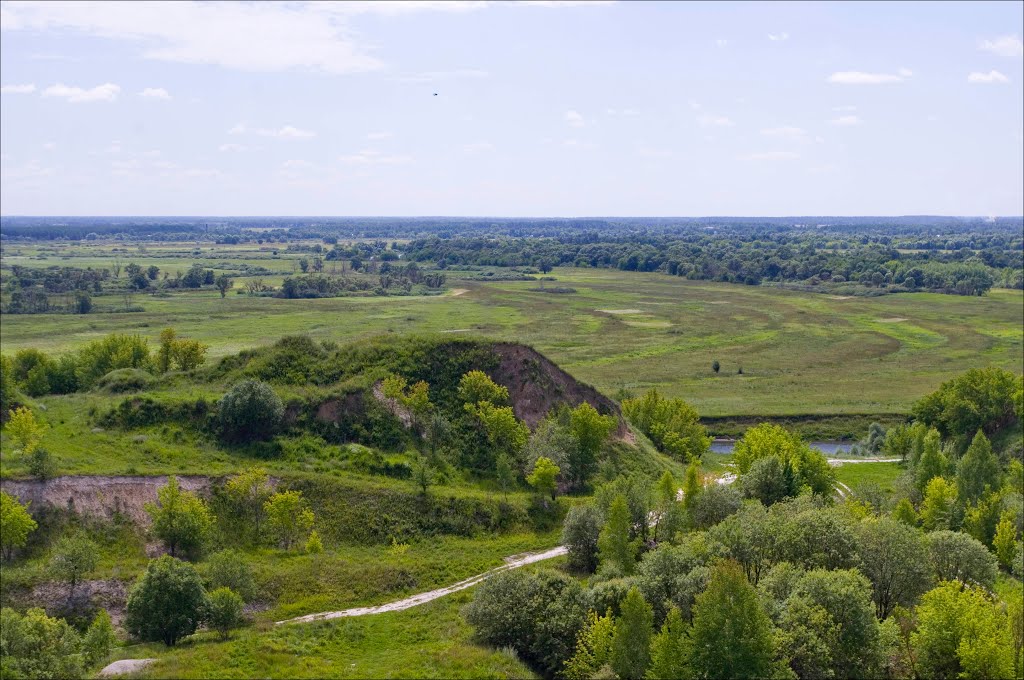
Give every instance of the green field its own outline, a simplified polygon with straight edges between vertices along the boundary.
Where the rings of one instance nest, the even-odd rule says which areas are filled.
[[[579,379],[613,395],[623,388],[635,391],[656,387],[671,396],[685,397],[705,416],[829,415],[907,414],[912,403],[947,379],[969,368],[993,365],[1020,372],[1024,365],[1024,293],[997,288],[982,298],[920,293],[847,298],[761,287],[689,281],[663,275],[600,269],[556,269],[548,286],[574,287],[575,294],[538,293],[536,281],[479,282],[459,280],[450,272],[448,295],[421,297],[370,297],[300,300],[253,298],[231,292],[224,300],[214,291],[176,291],[165,297],[135,296],[144,313],[4,315],[0,340],[5,354],[29,347],[60,353],[112,332],[135,332],[155,338],[166,325],[209,344],[214,359],[291,334],[307,334],[317,339],[351,340],[384,333],[428,332],[463,333],[530,343]],[[217,261],[248,262],[287,272],[297,252],[279,261],[230,246],[204,246],[202,263],[215,269]],[[76,257],[41,260],[7,253],[4,265],[110,264],[108,251]],[[179,248],[164,255],[152,248],[136,261],[185,268],[192,260]],[[716,376],[709,367],[715,359],[723,366]]]

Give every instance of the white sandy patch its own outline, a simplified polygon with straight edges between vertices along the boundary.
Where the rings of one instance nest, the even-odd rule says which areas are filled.
[[[887,318],[879,318],[875,319],[876,322],[883,323],[896,323],[903,322],[908,320],[907,318],[897,317],[891,317]]]
[[[99,672],[98,677],[110,677],[138,672],[157,661],[156,659],[149,658],[145,659],[126,659],[116,661],[106,666]]]
[[[599,309],[594,311],[596,311],[609,314],[620,315],[641,314],[645,314],[642,310],[636,309]]]
[[[474,329],[467,328],[463,328],[465,329],[454,329],[439,331],[442,333],[455,333],[470,332]]]
[[[461,288],[457,288],[452,290],[447,294],[450,296],[459,296],[469,292],[468,289]]]
[[[851,299],[855,296],[838,296],[832,295],[828,298],[835,300],[846,300]]]
[[[625,323],[631,327],[646,328],[666,328],[672,326],[671,322],[656,320],[654,321],[626,321]]]
[[[731,304],[731,302],[729,301],[707,301],[707,304]]]

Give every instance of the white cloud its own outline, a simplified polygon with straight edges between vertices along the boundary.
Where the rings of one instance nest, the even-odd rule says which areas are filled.
[[[46,88],[41,94],[45,97],[53,97],[62,98],[71,103],[78,103],[100,101],[114,101],[122,90],[118,85],[107,83],[88,89],[69,86],[59,83]]]
[[[904,78],[908,78],[913,76],[913,71],[905,67],[901,67],[898,71],[898,75]]]
[[[741,157],[741,160],[758,161],[795,160],[800,157],[798,153],[789,151],[771,151],[769,152],[752,153]]]
[[[736,125],[729,117],[712,114],[703,114],[696,119],[701,126],[708,127],[730,127]]]
[[[639,110],[630,108],[622,109],[618,109],[610,108],[606,109],[606,113],[611,116],[635,117],[641,115],[641,112]]]
[[[218,150],[221,152],[241,152],[246,151],[248,147],[244,145],[233,143],[227,143],[219,145]]]
[[[55,142],[49,141],[42,144],[42,148],[47,151],[51,151],[55,150],[57,146]]]
[[[476,69],[456,69],[444,71],[433,71],[403,75],[393,79],[399,82],[422,83],[459,79],[474,79],[487,78],[491,75],[487,71]]]
[[[569,110],[564,115],[564,119],[566,123],[573,127],[582,127],[586,125],[586,122],[583,116],[575,110]]]
[[[394,135],[392,132],[384,131],[378,131],[374,132],[371,132],[366,135],[367,140],[379,140],[388,139],[394,137]]]
[[[792,126],[783,126],[779,127],[762,129],[761,134],[766,136],[785,139],[798,140],[806,139],[807,132],[801,128]]]
[[[19,167],[4,167],[0,172],[0,181],[7,183],[16,183],[29,182],[54,175],[56,173],[56,169],[52,167],[45,167],[37,160],[32,160],[27,163]]]
[[[123,149],[120,141],[117,140],[112,141],[110,146],[105,149],[104,152],[110,154],[117,154],[121,153]]]
[[[690,109],[695,111],[700,109],[702,105],[698,102],[694,100],[688,100],[688,104],[690,108]]]
[[[528,6],[552,8],[593,7],[615,4],[615,0],[522,0],[519,2],[509,4],[516,6]]]
[[[832,74],[827,78],[827,82],[838,84],[851,84],[855,85],[874,84],[885,84],[902,82],[905,77],[908,77],[906,69],[901,69],[898,74],[878,73],[874,73],[855,71],[850,71],[836,72]]]
[[[231,135],[243,135],[248,134],[267,137],[290,139],[307,139],[316,136],[315,132],[302,129],[289,125],[284,126],[276,129],[262,128],[256,128],[250,127],[246,122],[240,122],[227,132]]]
[[[365,149],[354,154],[344,155],[339,157],[339,161],[350,164],[371,165],[371,164],[392,165],[409,163],[413,161],[413,157],[406,155],[389,155],[377,150]]]
[[[852,105],[846,105],[842,106],[837,106],[832,108],[833,111],[838,112],[854,111],[858,108]]]
[[[345,21],[346,3],[322,7],[317,3],[215,3],[182,1],[150,3],[59,2],[4,4],[2,30],[39,31],[69,29],[89,35],[127,41],[138,46],[143,58],[172,62],[213,65],[226,68],[254,71],[277,71],[296,69],[337,73],[364,72],[380,68],[382,63],[368,53],[370,49],[356,43]],[[364,11],[385,11],[394,7],[383,7]]]
[[[716,39],[715,43],[717,47],[722,48],[723,48],[729,45],[729,40],[725,39]]]
[[[311,162],[305,160],[297,159],[292,159],[284,162],[282,165],[285,168],[291,169],[306,168],[314,166]]]
[[[147,87],[140,92],[139,96],[146,98],[150,98],[166,100],[170,100],[171,97],[167,90],[163,88],[151,88]]]
[[[31,84],[5,85],[0,88],[0,94],[26,94],[33,93],[36,89],[36,85],[29,83]]]
[[[854,126],[859,125],[863,122],[857,115],[846,115],[830,120],[830,124],[837,126]]]
[[[788,40],[790,36],[787,32],[781,32],[777,34],[768,33],[769,40],[778,42],[779,41],[784,41]]]
[[[484,141],[476,142],[463,145],[463,151],[468,154],[473,154],[489,152],[493,151],[495,147],[492,143]]]
[[[669,158],[674,156],[674,152],[664,149],[659,149],[647,147],[641,147],[637,150],[637,154],[643,157],[650,158]]]
[[[562,141],[562,146],[565,148],[580,150],[588,150],[596,148],[596,146],[593,142],[572,138]]]
[[[992,40],[985,40],[979,45],[979,49],[999,56],[1021,58],[1024,54],[1024,42],[1016,35],[1008,35],[998,37]]]
[[[1009,82],[1009,78],[997,70],[992,70],[987,73],[973,72],[968,75],[967,80],[969,83],[980,84],[992,84],[999,83],[1003,84]]]

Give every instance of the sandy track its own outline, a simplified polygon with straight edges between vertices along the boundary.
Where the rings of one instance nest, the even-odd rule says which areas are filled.
[[[355,608],[307,615],[276,622],[276,625],[296,623],[307,623],[338,618],[360,616],[405,610],[431,601],[452,593],[472,587],[497,573],[517,568],[566,554],[567,548],[560,546],[540,553],[532,553],[506,558],[506,564],[469,578],[447,587],[426,592],[386,604],[376,606]]]

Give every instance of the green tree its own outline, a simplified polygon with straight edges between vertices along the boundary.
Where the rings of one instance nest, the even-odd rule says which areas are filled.
[[[1013,513],[1008,510],[1003,512],[1000,520],[996,528],[995,536],[993,542],[997,558],[1000,564],[1008,570],[1012,569],[1012,563],[1016,553],[1016,535],[1017,531],[1013,518]]]
[[[79,678],[84,676],[83,660],[80,651],[81,641],[77,632],[62,619],[48,617],[42,608],[30,608],[23,615],[11,608],[3,608],[0,612],[0,671],[4,678],[31,678],[50,679]]]
[[[919,522],[918,515],[909,499],[905,498],[901,498],[894,509],[892,514],[893,518],[911,527],[916,527]]]
[[[211,555],[205,562],[205,569],[207,589],[211,591],[221,587],[229,588],[240,596],[245,601],[252,601],[256,596],[257,590],[251,567],[245,556],[237,550],[222,550]]]
[[[226,292],[233,286],[233,280],[225,274],[222,274],[215,279],[215,285],[221,295],[222,299],[226,296]]]
[[[950,520],[956,501],[956,488],[943,477],[935,476],[927,482],[920,514],[923,527],[928,531],[950,528]]]
[[[145,503],[145,509],[152,519],[152,531],[166,546],[171,556],[176,556],[179,552],[184,555],[194,557],[200,554],[209,539],[213,527],[214,517],[204,502],[193,493],[181,490],[177,478],[173,475],[168,478],[168,483],[157,491],[158,503]]]
[[[602,525],[601,511],[595,505],[574,505],[568,512],[564,521],[562,535],[562,543],[567,549],[567,559],[569,567],[574,570],[586,573],[591,573],[595,571],[598,565],[598,546]]]
[[[462,404],[475,405],[481,402],[488,402],[496,406],[506,405],[509,401],[509,393],[507,388],[496,383],[483,371],[474,370],[463,375],[458,386],[458,396]]]
[[[225,587],[220,587],[210,593],[206,619],[209,627],[218,632],[223,640],[228,639],[231,630],[238,627],[242,622],[243,618],[242,613],[244,603],[241,597],[229,588]]]
[[[684,508],[687,512],[691,511],[697,498],[703,489],[700,472],[700,465],[699,461],[693,461],[687,467],[685,472],[682,490],[683,492],[682,503]]]
[[[508,489],[515,484],[516,479],[516,475],[511,458],[508,454],[503,453],[498,456],[496,460],[496,479],[501,489],[506,502]]]
[[[168,327],[162,330],[159,337],[159,345],[156,353],[155,362],[157,369],[162,373],[168,372],[172,366],[174,344],[176,340],[177,334],[173,328]]]
[[[69,589],[69,600],[73,597],[76,586],[95,569],[98,561],[98,546],[83,534],[78,533],[73,535],[61,538],[55,546],[49,565],[50,572],[56,580],[67,582]]]
[[[160,641],[169,646],[175,645],[181,638],[194,633],[207,614],[209,603],[209,598],[196,571],[191,565],[168,555],[150,561],[146,571],[131,589],[126,604],[125,628],[130,634],[143,641]]]
[[[57,470],[56,464],[54,458],[47,449],[40,447],[36,447],[32,453],[29,460],[29,473],[38,480],[44,482],[56,476]]]
[[[31,455],[39,443],[45,428],[42,423],[38,422],[33,412],[26,407],[22,406],[10,412],[5,428],[6,432],[12,439],[16,447],[26,455]]]
[[[990,589],[995,582],[998,571],[996,559],[979,541],[963,533],[946,530],[939,530],[925,535],[925,543],[933,576],[938,582],[956,580],[965,585],[979,584]]]
[[[87,630],[82,642],[82,649],[86,666],[91,667],[100,666],[109,656],[117,642],[117,638],[113,628],[110,615],[105,609],[100,609]]]
[[[980,499],[987,489],[996,490],[998,486],[1000,471],[998,460],[992,451],[991,444],[980,429],[975,435],[973,440],[958,466],[956,479],[959,498],[963,503],[973,503]]]
[[[287,551],[294,545],[308,535],[312,528],[315,520],[314,514],[308,507],[301,491],[289,490],[276,493],[267,500],[264,506],[268,520],[268,528],[275,537],[280,545]]]
[[[655,542],[659,540],[665,541],[669,540],[682,528],[683,518],[682,506],[677,499],[678,491],[678,484],[670,471],[666,470],[658,480],[653,490],[653,494],[655,501],[655,506],[654,510],[656,519],[654,537]]]
[[[690,640],[689,665],[694,676],[712,678],[753,678],[773,676],[777,668],[774,662],[775,648],[771,621],[766,613],[756,592],[747,580],[741,568],[736,563],[726,562],[715,567],[706,590],[696,597]]]
[[[318,554],[322,553],[324,549],[322,541],[317,531],[314,528],[310,533],[305,544],[305,552],[308,554]]]
[[[4,559],[9,560],[13,557],[14,551],[18,548],[24,547],[30,534],[36,529],[38,525],[28,512],[28,503],[21,505],[16,498],[4,491],[0,491],[0,546],[2,550]]]
[[[14,366],[12,361],[6,356],[0,355],[0,414],[6,414],[11,410],[11,406],[16,402],[18,393],[14,371]]]
[[[735,560],[743,567],[745,575],[752,584],[757,586],[763,573],[767,571],[774,560],[777,527],[771,520],[766,510],[758,501],[748,501],[737,511],[709,530],[709,536],[724,547],[729,557]]]
[[[245,380],[233,386],[221,400],[219,404],[219,416],[223,433],[230,441],[248,441],[265,439],[273,435],[278,431],[284,416],[284,407],[282,401],[268,384],[257,380]]]
[[[592,680],[605,666],[610,666],[612,643],[615,633],[615,623],[610,612],[603,616],[598,616],[595,612],[590,611],[585,625],[578,637],[574,655],[567,661],[562,673],[565,680]]]
[[[659,449],[685,462],[698,459],[709,449],[711,440],[707,435],[706,428],[700,424],[698,412],[690,405],[681,399],[664,399],[657,391],[652,389],[640,398],[622,400],[622,411],[630,421],[654,442]]]
[[[560,471],[558,466],[549,459],[542,457],[535,462],[534,468],[530,475],[526,478],[527,483],[536,489],[541,495],[550,494],[552,500],[555,500],[557,489],[557,478]]]
[[[916,467],[915,476],[918,489],[924,492],[931,480],[943,474],[946,467],[946,460],[941,451],[941,445],[939,432],[933,429],[928,432],[924,439],[922,454]]]
[[[602,447],[617,426],[616,417],[608,415],[601,415],[589,402],[583,402],[570,412],[569,430],[576,443],[567,453],[569,459],[570,485],[574,488],[581,488],[585,486],[596,467],[597,458]]]
[[[917,531],[903,523],[886,517],[872,518],[863,519],[855,529],[858,553],[860,557],[860,569],[871,582],[875,613],[878,619],[885,620],[897,605],[911,607],[919,595],[927,589],[929,572],[927,552]]]
[[[746,474],[751,468],[754,462],[762,458],[773,457],[777,458],[781,461],[792,460],[804,445],[798,436],[777,425],[769,423],[763,423],[747,430],[742,438],[736,444],[734,448],[734,459],[740,474]]]
[[[620,494],[615,497],[609,508],[605,524],[600,533],[598,541],[599,555],[600,568],[625,575],[629,575],[634,572],[636,563],[637,542],[630,540],[630,514],[625,495]]]
[[[224,490],[233,523],[233,531],[239,534],[250,535],[258,542],[262,537],[266,514],[264,505],[273,493],[268,474],[264,468],[252,467],[230,478],[225,485]]]
[[[185,371],[195,369],[204,363],[208,346],[195,340],[189,339],[181,339],[174,342],[172,357],[176,370]]]
[[[516,418],[511,407],[504,406],[500,407],[494,406],[491,402],[481,401],[471,408],[467,404],[467,410],[477,418],[483,428],[489,443],[493,448],[495,460],[504,453],[519,464],[521,460],[521,455],[529,436],[529,428],[521,421]]]
[[[954,582],[946,582],[924,595],[917,609],[917,629],[911,636],[911,642],[917,657],[919,677],[950,678],[1010,678],[1014,671],[1013,642],[1010,636],[1010,626],[1006,616],[989,598],[983,589],[976,587],[966,587]]]
[[[799,490],[796,486],[796,479],[789,461],[784,462],[774,456],[757,459],[751,466],[748,472],[742,476],[740,483],[746,497],[755,499],[767,506],[798,494]],[[789,466],[788,475],[785,467]]]
[[[946,436],[969,436],[980,429],[990,435],[1016,418],[1015,394],[1019,388],[1020,379],[1012,373],[1002,369],[992,367],[981,369],[972,369],[957,377],[942,384],[937,391],[921,399],[912,409],[916,419],[936,428]]]
[[[435,478],[434,471],[428,460],[425,456],[419,455],[413,467],[413,480],[420,489],[420,492],[423,497],[427,496],[429,487],[434,483]]]
[[[991,491],[986,493],[975,503],[967,506],[963,518],[963,530],[970,535],[987,546],[992,546],[1000,516],[1002,511],[1003,499],[1000,493]]]
[[[650,680],[676,680],[689,677],[689,667],[687,663],[687,658],[689,653],[688,646],[687,627],[678,608],[672,606],[659,633],[654,639],[651,648],[651,663],[646,676]]]
[[[826,570],[814,569],[806,573],[797,583],[787,602],[792,603],[803,598],[812,608],[819,607],[827,613],[826,629],[834,628],[836,634],[823,638],[831,664],[831,677],[877,677],[880,672],[883,655],[878,624],[872,599],[872,588],[868,580],[855,569]]]
[[[621,606],[621,615],[616,620],[611,652],[611,665],[617,676],[623,680],[639,680],[644,678],[649,663],[653,621],[653,612],[651,606],[645,600],[636,587],[629,590]]]

